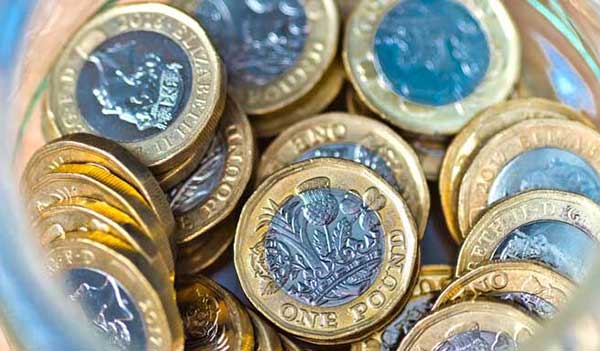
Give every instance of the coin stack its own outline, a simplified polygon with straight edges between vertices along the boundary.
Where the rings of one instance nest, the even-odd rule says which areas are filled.
[[[50,273],[64,280],[69,298],[79,303],[92,324],[118,350],[296,350],[345,345],[344,350],[513,350],[560,310],[585,277],[600,239],[600,135],[587,117],[559,103],[536,98],[508,100],[519,77],[520,39],[501,1],[407,0],[337,0],[346,12],[341,16],[334,0],[275,1],[173,0],[170,5],[151,3],[111,6],[82,25],[65,47],[50,73],[42,129],[48,142],[28,162],[22,183],[33,226],[48,254]],[[431,195],[428,181],[438,180],[443,213],[452,238],[461,246],[457,265],[421,265],[422,242],[430,216]],[[232,293],[208,277],[207,267],[228,266],[235,270],[242,290],[214,274]],[[595,320],[578,325],[578,330],[596,336]],[[561,346],[594,350],[595,345],[582,343]],[[337,41],[344,22],[343,46]],[[346,77],[351,84],[341,91]]]

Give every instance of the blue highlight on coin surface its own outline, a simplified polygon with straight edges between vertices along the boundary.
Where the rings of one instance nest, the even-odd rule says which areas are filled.
[[[261,86],[267,84],[281,76],[288,70],[293,67],[302,54],[308,34],[308,24],[306,14],[302,3],[297,0],[205,0],[200,2],[194,14],[202,24],[219,52],[227,67],[230,83],[234,85],[248,84]]]
[[[519,155],[505,165],[493,182],[488,197],[488,204],[527,190],[542,189],[561,190],[585,195],[595,201],[600,203],[600,176],[588,162],[579,156],[569,151],[557,148],[546,147],[530,150]]]
[[[430,106],[440,106],[458,102],[473,93],[486,76],[491,60],[490,46],[486,35],[480,24],[465,6],[453,0],[402,0],[385,15],[376,33],[374,41],[374,52],[376,64],[379,74],[393,91],[410,102]]]
[[[87,268],[77,268],[67,271],[65,278],[65,287],[68,299],[80,305],[85,315],[98,333],[100,337],[107,341],[114,349],[123,351],[134,350],[146,350],[146,334],[142,319],[136,305],[127,292],[116,279],[102,272]]]
[[[147,31],[131,31],[112,37],[102,43],[90,54],[81,70],[77,82],[76,91],[77,103],[84,120],[88,123],[89,127],[102,136],[120,142],[136,142],[155,135],[166,129],[176,120],[188,101],[191,91],[193,76],[191,65],[184,50],[170,38],[159,33]]]

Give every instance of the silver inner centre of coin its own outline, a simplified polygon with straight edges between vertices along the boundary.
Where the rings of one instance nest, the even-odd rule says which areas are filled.
[[[219,184],[223,176],[227,154],[227,143],[221,132],[218,132],[213,139],[206,154],[203,158],[199,166],[196,170],[187,180],[175,187],[169,192],[171,208],[176,215],[181,215],[191,210],[200,205],[203,205]]]
[[[384,234],[379,214],[367,205],[367,201],[354,192],[333,188],[314,188],[302,192],[286,201],[272,218],[265,240],[266,259],[269,270],[278,286],[286,293],[304,304],[327,307],[338,306],[353,300],[373,284],[380,271],[384,249]]]
[[[523,191],[535,189],[554,189],[583,194],[600,203],[600,177],[587,161],[572,152],[556,148],[547,147],[530,150],[519,155],[506,164],[493,182],[488,198],[488,205],[499,200]]]
[[[427,315],[431,310],[436,298],[436,294],[427,294],[411,299],[401,313],[384,331],[381,338],[381,351],[396,351],[403,338],[408,334],[415,324]]]
[[[144,350],[146,346],[146,336],[144,324],[136,307],[136,303],[131,298],[129,294],[115,278],[103,272],[87,268],[70,269],[65,276],[65,291],[69,299],[79,305],[101,338],[108,341],[110,345],[118,350],[126,351],[131,350]]]
[[[568,223],[551,220],[545,220],[525,224],[512,231],[503,239],[493,253],[492,258],[499,260],[531,260],[540,262],[547,265],[577,282],[581,282],[592,262],[593,256],[597,249],[597,244],[591,237],[582,230]]]
[[[391,185],[399,191],[398,183],[391,169],[385,159],[381,157],[378,153],[362,145],[353,143],[333,143],[321,145],[303,153],[295,162],[299,162],[310,159],[328,157],[349,160],[359,163],[371,169],[376,172],[386,180]]]
[[[491,293],[489,296],[496,298],[502,301],[518,305],[523,308],[531,315],[537,316],[539,318],[545,320],[551,319],[556,314],[557,310],[551,303],[535,295],[523,292],[502,292],[500,293]],[[542,286],[537,282],[540,291],[548,291],[554,288],[550,286]],[[530,283],[535,284],[532,280]]]
[[[453,336],[435,347],[433,351],[516,351],[518,346],[516,341],[508,334],[504,332],[496,332],[484,330],[473,330],[471,331],[463,332]]]
[[[295,0],[238,0],[234,1],[220,0],[201,0],[195,12],[196,18],[202,23],[226,64],[230,81],[234,87],[245,84],[262,86],[278,78],[296,64],[304,49],[309,30],[303,1]]]
[[[185,345],[185,350],[202,350],[211,347],[215,350],[220,350],[224,351],[228,349],[230,340],[229,339],[226,326],[218,322],[225,312],[221,307],[218,300],[213,296],[201,294],[191,305],[181,307],[181,316],[186,336]]]

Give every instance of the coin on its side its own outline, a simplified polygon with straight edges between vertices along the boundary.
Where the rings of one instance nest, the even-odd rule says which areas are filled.
[[[83,198],[97,200],[126,214],[131,217],[142,232],[150,238],[164,259],[170,271],[173,271],[174,265],[173,253],[169,244],[168,237],[160,225],[158,217],[146,204],[135,197],[125,193],[121,193],[115,190],[109,185],[115,182],[104,182],[100,179],[85,174],[75,173],[50,173],[40,179],[30,190],[29,195],[25,197],[29,203],[29,211],[34,218],[38,217],[51,206],[63,203],[73,203],[72,198]]]
[[[259,182],[285,166],[309,159],[328,157],[350,160],[363,165],[375,171],[399,192],[410,208],[418,227],[420,238],[424,234],[429,214],[430,203],[429,192],[426,179],[416,154],[399,135],[379,121],[360,116],[336,112],[316,116],[291,126],[272,142],[263,154],[259,164],[256,177]]]
[[[119,145],[106,139],[89,134],[75,134],[66,136],[45,145],[34,153],[28,163],[23,175],[23,180],[21,185],[26,191],[27,187],[33,187],[44,176],[63,164],[95,164],[103,167],[135,188],[142,196],[159,218],[162,226],[172,242],[175,225],[175,220],[166,197],[152,173],[130,153]]]
[[[334,60],[337,50],[340,22],[338,11],[333,0],[286,0],[285,3],[274,2],[205,0],[172,0],[171,3],[195,17],[206,29],[226,65],[231,93],[249,115],[267,114],[279,110],[296,102],[312,90],[321,79]]]
[[[503,349],[510,350],[517,350],[519,345],[532,336],[540,326],[536,320],[518,309],[509,305],[493,302],[476,302],[461,302],[442,309],[426,317],[418,323],[403,340],[398,350],[421,350],[446,351],[459,349],[470,350],[478,349],[493,350],[502,345]]]
[[[49,76],[49,107],[56,119],[59,130],[65,134],[84,132],[99,135],[119,143],[155,172],[162,172],[185,160],[191,153],[206,149],[217,125],[225,100],[225,74],[219,57],[204,30],[193,18],[172,7],[157,3],[116,6],[102,12],[83,25],[65,47]]]
[[[582,282],[599,248],[600,234],[600,206],[591,199],[577,194],[551,190],[534,190],[520,194],[498,203],[487,211],[472,229],[464,241],[459,254],[456,271],[458,278],[491,260],[530,260],[543,263],[576,282]]]
[[[506,99],[511,93],[520,73],[521,48],[518,33],[504,5],[499,1],[464,1],[382,0],[378,1],[363,1],[358,4],[348,22],[345,35],[343,55],[347,73],[361,100],[380,116],[398,127],[413,133],[429,135],[451,135],[456,133],[479,111]],[[429,45],[443,42],[449,45]]]
[[[188,242],[207,232],[233,212],[250,179],[255,158],[255,142],[251,127],[245,114],[233,99],[228,99],[225,111],[217,132],[212,142],[208,152],[203,158],[199,166],[189,178],[169,191],[170,204],[177,223],[176,237],[178,243]]]
[[[464,239],[460,232],[457,215],[457,211],[459,199],[459,190],[462,179],[473,160],[488,141],[500,132],[511,127],[519,122],[534,119],[565,119],[578,121],[592,126],[591,120],[583,115],[560,103],[538,98],[528,98],[508,101],[489,108],[478,114],[476,118],[469,122],[453,140],[447,150],[440,172],[439,186],[443,210],[446,222],[452,236],[458,244]]]
[[[459,190],[458,205],[458,222],[461,233],[465,236],[486,208],[499,200],[526,190],[535,189],[554,189],[583,194],[600,203],[600,132],[574,121],[554,119],[536,119],[521,122],[499,133],[488,141],[473,160],[465,173]]]
[[[306,161],[289,166],[277,172],[263,182],[245,205],[238,224],[234,246],[234,261],[241,285],[252,304],[273,323],[288,333],[307,339],[314,343],[329,344],[354,341],[386,321],[387,317],[403,307],[410,295],[418,265],[418,237],[415,223],[405,202],[391,185],[373,171],[352,161],[327,158]]]
[[[413,290],[412,297],[399,315],[389,324],[381,330],[376,332],[359,342],[353,343],[351,349],[353,351],[377,351],[396,350],[403,338],[412,328],[416,323],[430,313],[432,307],[438,294],[450,281],[453,275],[453,268],[446,265],[424,265],[421,269],[415,288]]]
[[[208,278],[201,276],[195,276],[187,279],[177,286],[177,299],[186,335],[185,349],[191,351],[224,351],[228,350],[255,351],[254,331],[250,318],[241,303],[226,290]]]
[[[267,138],[275,136],[288,127],[320,112],[326,109],[336,98],[344,85],[345,78],[343,69],[340,64],[336,61],[331,66],[319,83],[313,89],[297,102],[285,108],[266,115],[258,115],[252,116],[251,122],[257,137]]]
[[[283,351],[282,341],[281,340],[278,333],[265,321],[252,310],[248,310],[248,312],[254,328],[255,342],[256,346],[254,351]]]
[[[173,287],[165,276],[156,272],[140,254],[123,243],[119,245],[109,246],[85,237],[88,233],[80,233],[84,236],[72,235],[67,235],[65,239],[52,242],[49,247],[47,267],[52,276],[61,277],[68,298],[81,306],[84,313],[100,335],[107,337],[118,348],[128,350],[143,350],[162,351],[183,350],[184,342],[182,323],[178,314]]]
[[[488,263],[456,279],[443,290],[433,306],[433,310],[438,310],[448,305],[462,301],[475,300],[482,297],[488,298],[517,305],[521,307],[531,315],[540,319],[550,319],[559,311],[576,289],[576,285],[567,278],[544,265],[533,261],[507,261]]]

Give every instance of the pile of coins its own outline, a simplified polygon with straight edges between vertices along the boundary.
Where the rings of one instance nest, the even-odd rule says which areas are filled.
[[[346,1],[338,8],[333,0],[174,0],[170,5],[159,3],[120,5],[102,11],[86,22],[66,45],[50,73],[42,125],[47,144],[35,153],[24,172],[22,188],[39,242],[47,249],[50,273],[63,279],[69,299],[78,303],[101,336],[120,350],[311,350],[320,345],[346,345],[353,350],[513,350],[559,311],[584,279],[600,238],[600,135],[587,117],[558,103],[532,97],[510,99],[520,75],[520,42],[514,25],[501,1],[408,0]],[[451,236],[461,246],[457,265],[421,265],[422,240],[430,217],[430,180],[439,182],[442,208]],[[247,305],[202,273],[230,249]],[[581,330],[595,330],[592,321]]]

